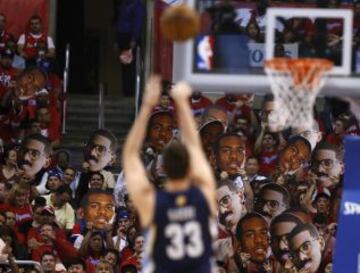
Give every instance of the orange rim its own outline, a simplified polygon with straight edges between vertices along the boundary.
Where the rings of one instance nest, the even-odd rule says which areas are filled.
[[[333,62],[326,59],[322,59],[302,58],[298,59],[280,58],[276,58],[269,60],[265,61],[265,68],[273,72],[287,72],[291,74],[293,78],[293,82],[295,86],[303,85],[305,84],[315,86],[319,83],[320,78],[327,72],[333,68]]]

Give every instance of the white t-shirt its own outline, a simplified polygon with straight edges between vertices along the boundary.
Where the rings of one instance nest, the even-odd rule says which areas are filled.
[[[55,48],[55,46],[53,40],[50,36],[47,36],[47,45],[49,49],[51,49]],[[17,43],[19,45],[24,45],[25,43],[25,34],[21,34]],[[40,38],[43,35],[41,34],[35,35],[30,33],[30,35],[36,39]]]

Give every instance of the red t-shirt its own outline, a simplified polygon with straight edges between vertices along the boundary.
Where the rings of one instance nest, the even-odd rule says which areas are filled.
[[[12,68],[13,67],[7,68],[3,68],[1,65],[0,68],[0,98],[4,98],[3,97],[6,93],[11,82],[11,81],[15,80],[17,73],[16,69]]]
[[[14,39],[13,35],[6,31],[3,31],[0,35],[0,53],[2,53],[4,51],[6,44],[9,40],[13,40]]]
[[[266,176],[269,176],[274,170],[275,169],[278,157],[278,152],[275,150],[271,152],[262,151],[258,156],[259,166],[259,174]]]
[[[343,137],[334,133],[330,133],[326,138],[325,141],[336,146],[341,146],[342,144]]]
[[[22,207],[18,207],[9,205],[8,210],[13,212],[16,216],[16,221],[15,225],[18,227],[19,226],[23,223],[27,221],[32,220],[32,211],[31,204],[30,206],[29,204]]]
[[[196,100],[196,101],[190,98],[189,100],[194,117],[195,116],[197,116],[202,115],[202,114],[207,107],[213,104],[211,100],[203,96],[201,96],[199,100]]]

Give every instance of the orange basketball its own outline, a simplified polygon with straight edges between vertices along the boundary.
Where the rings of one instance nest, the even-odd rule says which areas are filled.
[[[187,40],[197,35],[199,31],[200,25],[200,18],[196,11],[185,4],[168,7],[164,12],[161,17],[160,24],[161,30],[164,36],[169,40],[178,42],[182,42]]]

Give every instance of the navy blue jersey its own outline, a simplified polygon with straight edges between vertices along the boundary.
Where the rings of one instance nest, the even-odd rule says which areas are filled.
[[[201,191],[195,187],[190,187],[187,191],[171,193],[161,190],[157,190],[153,224],[149,229],[147,235],[148,257],[144,259],[144,272],[169,273],[188,273],[192,272],[201,273],[210,273],[211,269],[212,245],[212,236],[211,227],[214,223],[211,214],[208,203]]]

